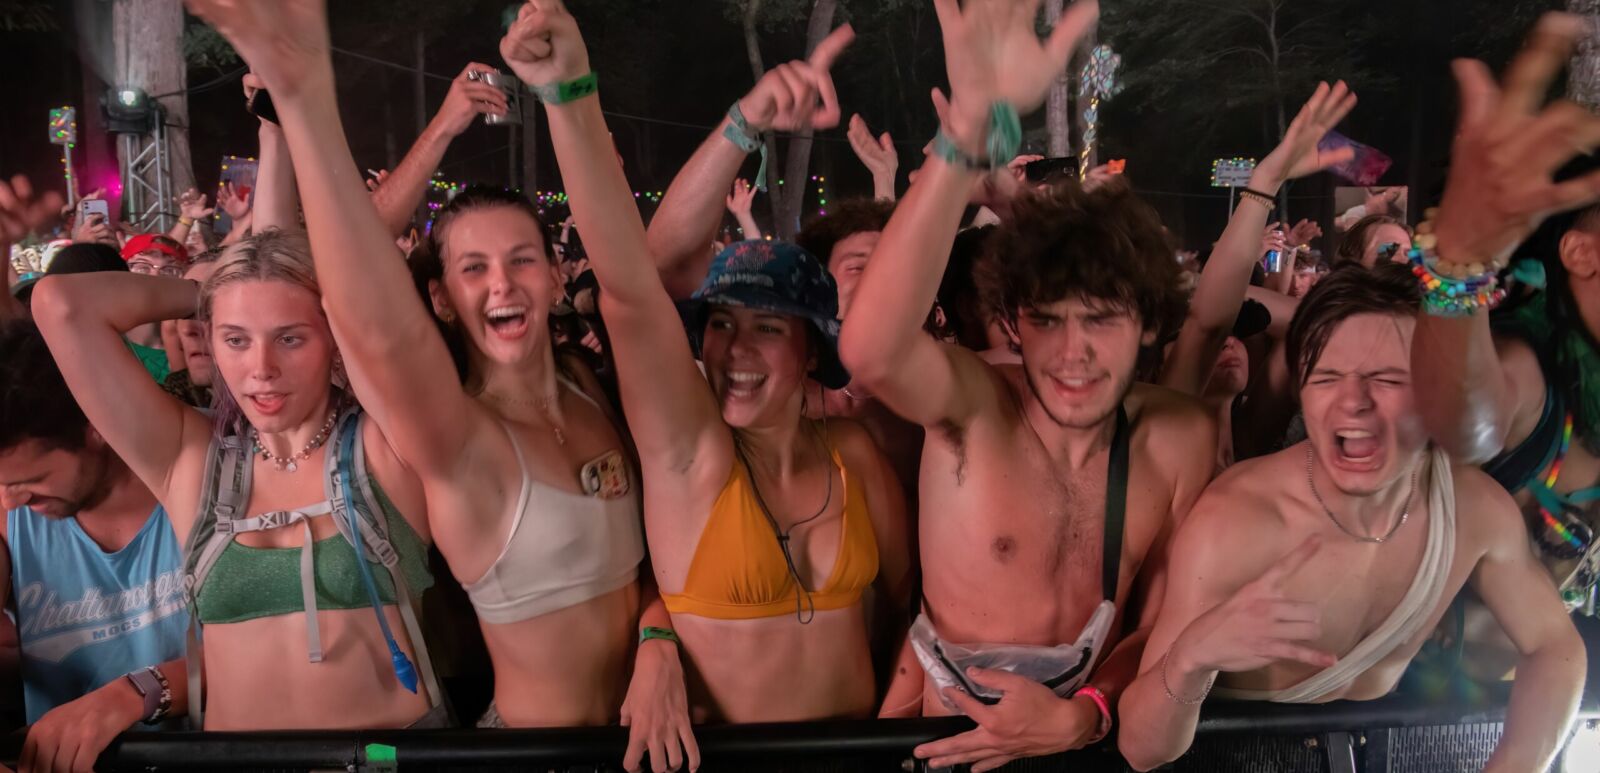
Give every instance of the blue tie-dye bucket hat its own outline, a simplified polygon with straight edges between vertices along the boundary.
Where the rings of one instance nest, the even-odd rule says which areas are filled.
[[[678,304],[695,356],[700,357],[702,338],[710,305],[747,307],[805,319],[812,323],[820,334],[816,368],[809,374],[826,388],[840,389],[848,385],[850,378],[838,356],[839,330],[837,289],[833,278],[815,257],[799,246],[781,241],[749,240],[731,244],[716,254],[703,285],[688,299]]]

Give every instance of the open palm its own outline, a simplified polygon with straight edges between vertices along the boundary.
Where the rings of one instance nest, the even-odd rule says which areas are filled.
[[[952,104],[958,114],[969,116],[985,112],[995,101],[1008,103],[1024,114],[1041,104],[1050,86],[1066,66],[1075,45],[1099,14],[1097,0],[1081,0],[1062,14],[1049,38],[1041,40],[1034,29],[1041,0],[969,0],[962,9],[956,0],[934,0],[943,35]]]
[[[1258,165],[1258,169],[1276,176],[1281,180],[1297,179],[1323,170],[1335,164],[1350,160],[1354,151],[1349,147],[1324,150],[1318,147],[1323,137],[1347,115],[1356,104],[1356,96],[1341,80],[1331,87],[1325,82],[1319,84],[1312,96],[1292,121],[1279,145]]]

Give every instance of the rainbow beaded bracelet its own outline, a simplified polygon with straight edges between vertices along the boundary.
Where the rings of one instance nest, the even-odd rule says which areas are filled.
[[[1506,293],[1500,288],[1495,268],[1476,264],[1464,265],[1441,262],[1433,251],[1437,239],[1430,233],[1418,233],[1406,255],[1423,290],[1423,309],[1430,315],[1448,317],[1470,316],[1480,309],[1492,309],[1505,299]]]

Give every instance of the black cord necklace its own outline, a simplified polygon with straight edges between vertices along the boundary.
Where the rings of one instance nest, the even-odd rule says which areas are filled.
[[[796,607],[797,618],[801,624],[809,624],[815,617],[815,608],[812,593],[806,586],[798,571],[792,552],[790,537],[794,530],[817,519],[826,513],[831,501],[834,477],[836,469],[824,443],[824,461],[828,468],[826,477],[827,485],[824,499],[821,505],[813,515],[791,524],[787,530],[782,528],[772,513],[759,489],[755,471],[749,460],[739,436],[736,432],[734,436],[736,454],[746,469],[751,489],[762,512],[772,529],[782,551],[788,571],[797,586]]]

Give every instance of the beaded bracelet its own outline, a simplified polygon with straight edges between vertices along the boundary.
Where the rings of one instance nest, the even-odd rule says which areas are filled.
[[[1241,200],[1247,199],[1255,201],[1261,204],[1267,208],[1269,212],[1275,210],[1277,203],[1273,197],[1267,194],[1246,187],[1239,190],[1239,195]]]
[[[997,102],[991,105],[988,132],[986,139],[986,158],[974,159],[962,152],[941,127],[933,142],[933,153],[947,163],[973,169],[996,170],[1002,168],[1017,156],[1021,146],[1021,130],[1020,117],[1014,106],[1004,102]]]
[[[527,84],[527,91],[546,104],[557,105],[574,101],[597,93],[597,76],[593,71],[572,80],[542,85]]]
[[[1422,287],[1424,312],[1434,316],[1449,317],[1471,316],[1479,309],[1492,309],[1505,299],[1506,294],[1504,289],[1498,287],[1497,270],[1491,265],[1477,264],[1463,265],[1440,261],[1434,250],[1437,240],[1433,233],[1420,233],[1414,237],[1407,258]]]

